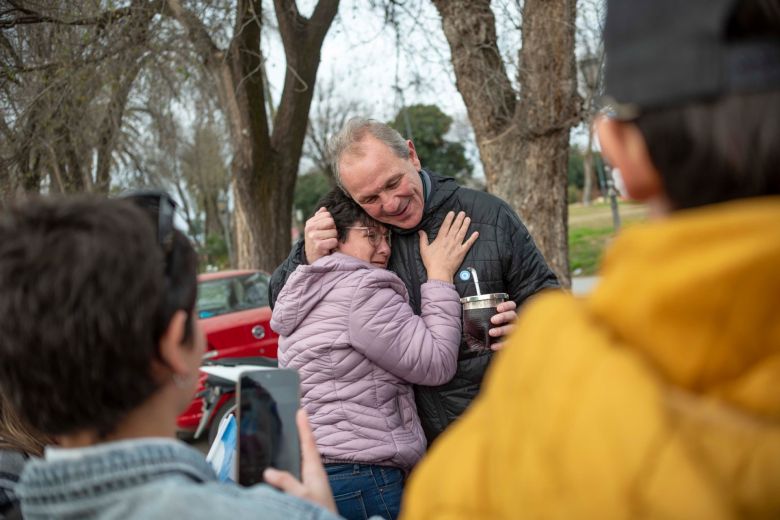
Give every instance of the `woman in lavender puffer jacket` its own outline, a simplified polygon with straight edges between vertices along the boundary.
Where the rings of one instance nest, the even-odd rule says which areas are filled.
[[[436,239],[430,244],[422,231],[420,252],[429,278],[422,286],[422,315],[413,314],[404,283],[393,273],[385,269],[390,253],[390,233],[336,187],[320,201],[335,220],[339,244],[335,252],[309,265],[300,265],[287,281],[276,302],[270,326],[279,333],[279,365],[297,369],[301,375],[302,403],[308,414],[323,458],[340,515],[360,520],[374,514],[393,519],[398,513],[405,475],[421,457],[427,447],[415,406],[412,384],[439,385],[449,381],[456,369],[457,352],[461,337],[461,305],[451,279],[477,236],[475,232],[464,242],[471,220],[463,214],[448,213]]]

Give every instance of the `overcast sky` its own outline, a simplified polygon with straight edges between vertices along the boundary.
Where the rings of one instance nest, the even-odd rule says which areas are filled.
[[[402,88],[405,103],[436,103],[445,113],[465,112],[465,107],[455,87],[449,60],[449,49],[442,33],[438,15],[429,1],[419,1],[419,9],[402,17],[401,48],[397,53],[396,31],[384,22],[380,9],[371,9],[366,0],[342,0],[339,13],[323,44],[317,85],[326,85],[331,78],[336,79],[340,89],[334,94],[346,98],[359,98],[372,110],[372,115],[380,119],[391,119],[402,105],[396,87]],[[266,30],[268,54],[268,71],[278,99],[285,68],[283,51],[277,33]],[[300,2],[302,13],[306,13],[308,1]]]
[[[450,137],[464,141],[478,176],[482,174],[475,143],[469,129],[465,106],[456,88],[450,57],[449,47],[443,33],[439,16],[431,2],[424,0],[406,1],[407,10],[399,13],[400,39],[394,28],[385,22],[382,11],[377,8],[371,9],[368,0],[342,0],[338,15],[323,44],[316,88],[334,83],[336,87],[332,95],[345,100],[360,100],[367,109],[367,116],[390,121],[404,104],[436,104],[460,125]],[[499,38],[499,45],[512,80],[516,79],[516,58],[520,43],[520,15],[515,1],[494,1],[493,5]],[[266,29],[263,43],[274,100],[278,103],[285,71],[285,59],[278,32]],[[592,6],[599,0],[580,0],[578,26],[586,25],[583,16],[593,18]],[[314,0],[298,0],[301,14],[308,15],[315,4]],[[582,127],[571,132],[574,142],[583,143],[585,134]],[[577,55],[584,53],[582,45],[578,44]],[[579,30],[578,38],[582,38],[583,31]]]

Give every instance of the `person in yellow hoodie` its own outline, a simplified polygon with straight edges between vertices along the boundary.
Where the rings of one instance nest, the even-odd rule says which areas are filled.
[[[606,93],[611,96],[610,113],[596,124],[604,156],[621,171],[630,196],[648,203],[657,218],[621,232],[603,258],[600,281],[589,298],[551,292],[527,304],[509,341],[489,371],[482,392],[467,412],[436,443],[411,476],[400,516],[405,519],[562,519],[575,518],[630,519],[647,518],[686,519],[780,518],[780,1],[773,0],[608,0],[605,40],[607,54]]]

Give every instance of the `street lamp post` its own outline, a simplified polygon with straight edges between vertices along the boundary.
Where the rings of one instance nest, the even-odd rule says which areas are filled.
[[[617,200],[617,190],[612,175],[611,168],[605,166],[602,161],[598,161],[603,172],[607,193],[609,199],[613,223],[613,228],[616,232],[620,228],[621,224]]]
[[[593,99],[598,88],[599,68],[599,59],[591,55],[587,55],[578,62],[585,87],[585,101],[584,106],[585,116],[584,120],[588,131],[587,140],[584,157],[584,183],[582,197],[583,206],[589,206],[591,202],[594,175],[593,152],[592,154],[593,140],[592,128],[593,108]]]
[[[599,89],[603,54],[600,56],[589,54],[582,58],[579,62],[580,69],[587,88],[586,97],[586,107],[588,126],[588,146],[586,152],[586,160],[588,167],[586,174],[592,171],[594,158],[592,152],[592,134],[593,130],[590,124],[594,115],[594,99]],[[598,171],[604,175],[604,181],[611,208],[614,230],[617,231],[620,226],[620,219],[617,201],[617,193],[611,175],[602,168]]]

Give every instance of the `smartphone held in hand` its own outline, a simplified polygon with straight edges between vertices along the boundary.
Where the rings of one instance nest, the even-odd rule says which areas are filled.
[[[240,485],[249,486],[263,482],[263,473],[266,468],[270,467],[289,472],[299,480],[301,475],[300,469],[301,461],[299,438],[295,418],[299,405],[300,384],[297,371],[290,369],[273,369],[244,372],[240,375],[238,390],[238,481]]]

